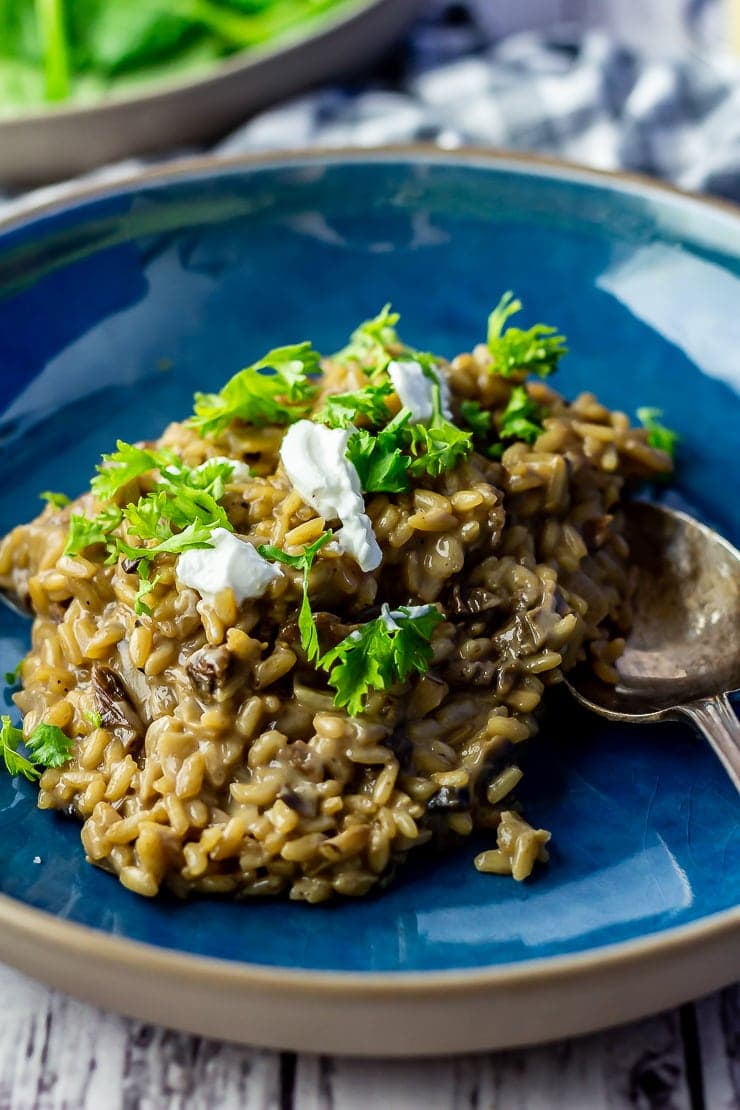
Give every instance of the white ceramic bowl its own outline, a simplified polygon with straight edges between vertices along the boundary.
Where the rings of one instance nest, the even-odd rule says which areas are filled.
[[[22,186],[62,179],[128,156],[144,155],[213,140],[258,110],[318,82],[345,74],[381,53],[395,39],[425,0],[359,0],[290,41],[284,36],[271,47],[239,53],[198,78],[182,79],[172,84],[152,86],[140,94],[111,98],[92,105],[62,107],[0,121],[0,184]]]

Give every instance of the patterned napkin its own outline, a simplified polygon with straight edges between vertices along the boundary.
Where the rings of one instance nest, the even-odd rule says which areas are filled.
[[[686,189],[708,191],[740,202],[740,63],[687,48],[667,55],[650,47],[643,49],[604,29],[593,29],[581,19],[503,36],[493,0],[433,1],[393,56],[381,68],[350,84],[330,86],[300,97],[253,118],[214,148],[223,153],[429,141],[450,149],[466,143],[553,155],[597,168],[634,170],[663,177]],[[0,203],[2,214],[64,193],[64,183]],[[87,179],[111,181],[128,174],[141,163],[130,160],[97,171]],[[687,18],[713,0],[683,0]],[[571,14],[579,6],[560,2]]]

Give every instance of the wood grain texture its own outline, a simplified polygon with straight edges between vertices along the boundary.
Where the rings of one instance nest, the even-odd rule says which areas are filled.
[[[210,1041],[127,1019],[115,1014],[96,1009],[45,988],[0,965],[0,1110],[231,1110],[276,1110],[280,1107],[281,1067],[279,1054]]]
[[[434,1061],[371,1061],[302,1057],[297,1062],[294,1110],[389,1110],[560,1110],[692,1110],[685,1072],[684,1053],[678,1014],[673,1012],[599,1035],[532,1049]]]
[[[740,985],[736,985],[696,1004],[698,1033],[706,1110],[738,1110],[740,1106]]]
[[[740,1110],[740,988],[732,988],[699,1003],[689,1024],[675,1011],[601,1034],[533,1049],[427,1061],[378,1061],[299,1057],[234,1046],[171,1031],[98,1010],[49,990],[0,964],[0,1110],[694,1110]],[[691,1055],[698,1061],[699,1095],[692,1100]],[[687,1029],[696,1028],[695,1044],[686,1045]]]

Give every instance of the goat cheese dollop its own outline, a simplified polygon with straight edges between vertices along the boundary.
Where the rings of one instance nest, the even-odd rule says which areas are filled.
[[[225,463],[230,465],[232,469],[228,481],[235,484],[245,484],[251,476],[251,472],[249,466],[242,461],[233,459],[225,456],[217,456],[207,460],[195,468],[196,472],[201,471],[210,464],[215,463]]]
[[[220,592],[228,587],[233,591],[237,604],[241,604],[244,600],[261,597],[273,581],[282,576],[280,568],[262,557],[253,545],[223,528],[215,528],[211,535],[212,547],[185,551],[178,558],[176,574],[179,585],[196,590],[206,602],[212,603]]]
[[[410,410],[414,421],[424,424],[429,423],[433,416],[434,385],[439,383],[442,415],[448,419],[452,419],[449,386],[442,372],[436,372],[434,380],[426,374],[420,363],[414,360],[392,361],[388,364],[388,373],[395,391],[404,407]]]
[[[285,436],[280,449],[280,456],[287,475],[298,494],[327,521],[339,519],[343,525],[333,538],[339,550],[352,556],[364,572],[376,569],[382,561],[382,553],[374,534],[370,520],[365,513],[360,481],[355,467],[345,456],[348,440],[354,429],[335,429],[307,420],[301,420],[291,426]]]

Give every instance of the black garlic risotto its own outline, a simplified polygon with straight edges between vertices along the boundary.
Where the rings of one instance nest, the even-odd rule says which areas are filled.
[[[34,611],[32,647],[16,674],[22,730],[3,717],[0,745],[7,771],[39,779],[39,807],[65,810],[81,819],[85,855],[139,895],[154,896],[163,883],[179,894],[287,895],[310,902],[366,894],[419,846],[488,830],[489,846],[474,859],[479,870],[525,879],[547,855],[548,832],[530,826],[520,812],[517,747],[535,734],[542,696],[576,662],[586,660],[609,681],[630,620],[631,574],[619,503],[630,483],[670,472],[673,435],[658,423],[656,410],[643,410],[640,429],[586,393],[568,403],[546,383],[565,350],[563,338],[542,324],[524,331],[509,322],[521,306],[507,293],[490,317],[487,342],[450,362],[402,343],[390,307],[357,329],[345,350],[323,359],[306,343],[274,350],[211,394],[197,394],[192,417],[170,425],[156,442],[123,443],[103,458],[89,490],[73,501],[52,492],[40,517],[13,530],[0,545],[0,586]]]

